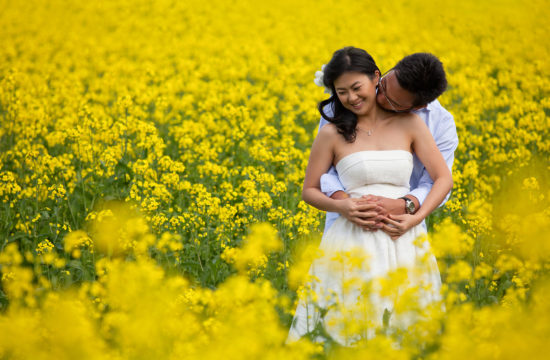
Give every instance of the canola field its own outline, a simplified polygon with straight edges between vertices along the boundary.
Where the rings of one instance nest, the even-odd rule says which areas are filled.
[[[540,358],[549,350],[550,322],[549,237],[550,225],[550,2],[543,0],[520,3],[508,0],[423,1],[241,0],[204,2],[196,0],[28,1],[0,0],[0,302],[0,359],[220,359],[345,359],[388,358],[397,359]],[[443,283],[441,307],[427,312],[415,306],[414,294],[395,294],[396,312],[417,311],[416,321],[405,329],[387,325],[373,337],[348,349],[328,340],[317,344],[312,337],[285,345],[288,329],[322,230],[324,215],[301,201],[301,188],[310,148],[320,120],[316,105],[328,95],[313,83],[314,75],[338,48],[350,45],[368,50],[384,73],[406,54],[431,51],[443,61],[450,86],[439,100],[454,116],[460,142],[453,167],[454,188],[450,200],[429,218],[430,243],[437,258]],[[403,272],[391,275],[387,287],[403,282]]]

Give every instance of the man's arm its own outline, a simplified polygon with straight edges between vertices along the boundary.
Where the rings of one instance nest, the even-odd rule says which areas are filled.
[[[451,172],[446,162],[438,148],[433,134],[437,135],[437,127],[440,123],[431,123],[435,126],[432,131],[427,127],[425,122],[419,117],[414,117],[411,121],[411,133],[413,141],[413,147],[417,157],[424,166],[433,180],[433,184],[422,205],[418,210],[412,209],[405,215],[390,215],[384,221],[383,231],[392,237],[392,239],[396,239],[413,226],[420,224],[429,214],[443,202],[445,198],[452,188],[453,183]],[[423,168],[418,168],[417,177]],[[413,182],[418,179],[412,179]]]
[[[452,167],[454,160],[454,153],[458,145],[458,138],[455,124],[452,116],[450,113],[446,112],[442,118],[435,120],[439,123],[436,131],[433,135],[437,145],[449,169],[452,174]],[[433,181],[425,168],[422,171],[417,187],[411,190],[408,196],[413,200],[411,196],[416,198],[421,206],[433,185]],[[450,191],[443,201],[439,206],[443,205],[447,201],[450,196]]]
[[[345,193],[345,190],[339,179],[338,175],[333,165],[326,174],[322,174],[320,181],[321,191],[331,198],[335,194],[337,196],[342,194],[340,193]]]
[[[452,166],[454,159],[454,152],[458,145],[458,138],[455,125],[454,120],[451,114],[444,110],[439,114],[434,115],[438,117],[431,119],[438,125],[434,129],[432,134],[437,146],[443,157],[452,174]],[[405,196],[415,203],[415,209],[419,209],[433,186],[433,181],[425,168],[423,168],[418,182],[415,188],[414,188]],[[405,200],[401,199],[391,199],[383,197],[369,195],[367,199],[375,202],[384,210],[379,214],[383,216],[394,215],[400,215],[405,214]],[[446,196],[444,200],[439,206],[443,205],[448,199],[450,195],[450,191]],[[381,222],[375,226],[381,227]]]

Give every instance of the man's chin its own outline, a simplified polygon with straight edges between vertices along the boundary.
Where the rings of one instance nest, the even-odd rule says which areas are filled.
[[[378,103],[379,108],[383,109],[385,111],[392,113],[396,113],[393,109],[389,108],[387,108],[379,104]]]

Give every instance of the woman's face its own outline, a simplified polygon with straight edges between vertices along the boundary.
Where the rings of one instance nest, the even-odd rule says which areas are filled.
[[[375,105],[376,93],[376,86],[379,74],[377,73],[372,80],[365,74],[357,72],[345,72],[333,82],[338,97],[343,106],[357,115],[364,115],[370,112]]]

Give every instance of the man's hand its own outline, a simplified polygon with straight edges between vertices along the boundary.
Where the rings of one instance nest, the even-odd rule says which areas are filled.
[[[362,227],[365,231],[375,231],[382,227],[383,223],[381,221],[383,216],[378,213],[381,210],[377,207],[367,207],[365,211],[360,214],[356,216],[350,215],[347,216],[343,214],[342,215],[357,225]],[[341,200],[351,198],[348,194],[343,191],[335,191],[331,196],[331,198],[337,200]],[[361,206],[357,211],[361,212]],[[365,226],[364,227],[363,223],[370,224]]]
[[[373,230],[384,229],[384,225],[383,220],[390,214],[400,215],[405,213],[405,201],[402,199],[393,199],[380,196],[372,195],[365,195],[360,198],[366,200],[369,202],[377,205],[376,209],[378,213],[376,217],[370,218],[367,220],[374,221],[374,224],[365,230]]]
[[[374,223],[380,222],[381,219],[378,214],[380,210],[377,204],[360,198],[347,198],[338,200],[338,212],[348,220],[366,230],[373,230]]]
[[[361,198],[370,201],[368,202],[373,202],[377,204],[381,210],[380,215],[386,218],[389,214],[396,215],[400,215],[405,214],[405,200],[401,199],[393,199],[380,196],[370,195],[366,195]]]
[[[336,200],[340,200],[348,198],[350,198],[350,196],[345,192],[340,190],[335,192],[329,197]]]
[[[416,219],[413,215],[406,214],[405,207],[405,199],[392,199],[384,197],[371,195],[368,195],[361,198],[378,205],[378,209],[382,210],[378,213],[382,220],[377,222],[373,226],[378,228],[385,232],[394,240],[395,240],[401,236],[413,226],[417,224]],[[408,195],[409,198],[414,201],[417,209],[420,206],[418,201],[413,195]]]
[[[408,217],[405,223],[398,226],[396,220],[400,222],[405,219],[400,216],[406,216],[404,199],[395,199],[373,195],[365,195],[358,199],[351,199],[347,193],[343,191],[338,191],[332,194],[331,198],[338,200],[350,199],[356,204],[342,203],[343,210],[339,211],[342,216],[359,226],[361,226],[364,230],[375,231],[379,229],[385,232],[395,240],[411,227]],[[415,203],[419,207],[417,199],[413,196],[408,195]]]

